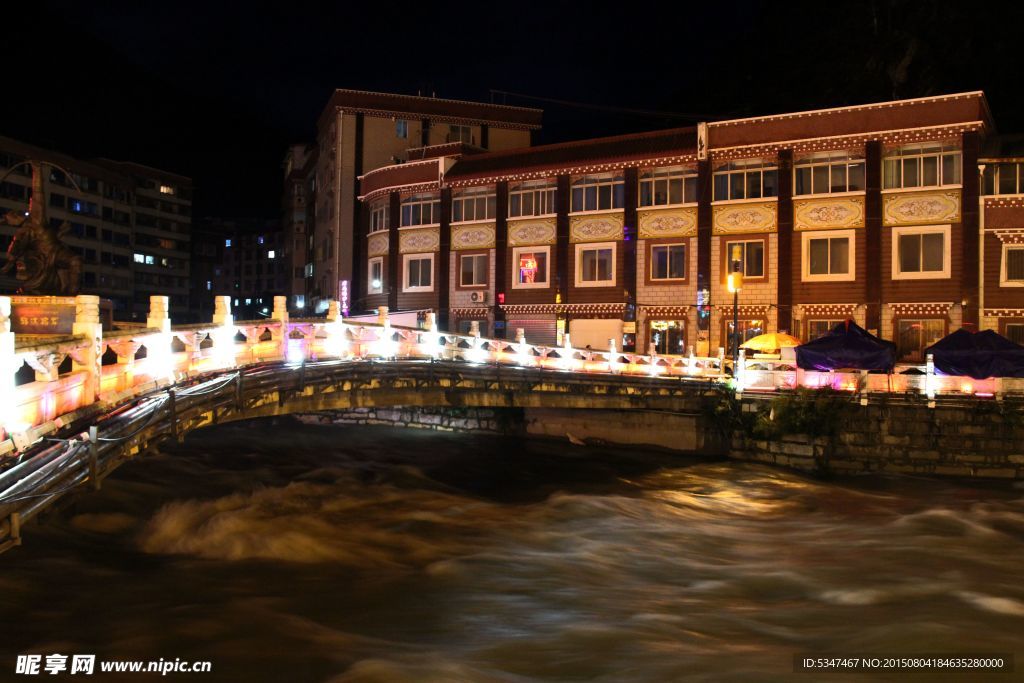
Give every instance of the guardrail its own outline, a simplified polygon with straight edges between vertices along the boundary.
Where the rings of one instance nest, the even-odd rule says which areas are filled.
[[[796,369],[794,361],[741,357],[735,377],[722,349],[713,357],[666,355],[619,352],[613,339],[606,350],[572,348],[568,334],[561,348],[529,343],[519,330],[516,340],[481,338],[474,326],[469,336],[438,331],[429,312],[425,329],[391,326],[387,309],[380,309],[376,323],[342,319],[337,301],[331,304],[326,318],[289,319],[284,297],[275,297],[273,314],[266,320],[235,321],[230,313],[230,297],[217,297],[212,322],[171,327],[167,297],[153,296],[146,325],[104,331],[99,320],[99,299],[91,296],[79,296],[73,335],[60,337],[15,336],[10,330],[10,297],[0,297],[0,395],[0,457],[13,455],[70,422],[105,412],[143,393],[215,371],[279,360],[294,364],[322,359],[429,358],[477,364],[498,363],[554,371],[630,376],[697,378],[728,383],[738,392],[829,386],[866,396],[873,392],[922,394],[933,400],[939,394],[970,394],[1000,398],[1007,393],[1024,393],[1024,380],[1005,379],[977,380],[937,375],[929,362],[913,376],[914,366],[901,367],[901,374],[831,373],[806,372]],[[31,381],[16,382],[16,374],[25,379],[25,365],[35,374]]]

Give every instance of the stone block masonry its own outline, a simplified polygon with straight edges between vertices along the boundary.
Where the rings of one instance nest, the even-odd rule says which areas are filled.
[[[383,407],[379,408],[354,408],[343,410],[301,414],[294,417],[306,424],[365,425],[384,425],[455,432],[481,432],[499,434],[519,433],[523,425],[522,411],[514,409],[462,408]]]

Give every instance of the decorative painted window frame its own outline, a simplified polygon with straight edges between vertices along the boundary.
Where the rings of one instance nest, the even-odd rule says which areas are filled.
[[[848,282],[856,280],[856,229],[833,230],[809,231],[801,231],[801,281],[806,282]],[[841,274],[813,274],[809,273],[810,260],[809,249],[811,240],[824,238],[829,239],[840,238],[847,237],[849,246],[848,272]]]
[[[402,271],[403,275],[403,293],[430,292],[434,292],[434,284],[436,280],[436,270],[435,255],[433,251],[426,253],[421,253],[407,254],[403,255]],[[431,277],[429,286],[409,286],[409,265],[412,260],[428,260],[431,262]]]
[[[384,286],[384,256],[376,256],[368,259],[367,264],[367,293],[371,295],[382,294]],[[380,265],[380,286],[375,288],[373,285],[373,267],[376,263]]]
[[[575,245],[575,261],[574,276],[575,286],[579,288],[615,287],[617,280],[617,242],[599,242],[579,243]],[[587,251],[594,251],[611,249],[611,276],[609,280],[587,281],[582,280],[582,252]]]
[[[1009,250],[1024,250],[1024,244],[1003,243],[1001,251],[1000,272],[1000,287],[1024,287],[1024,280],[1009,280],[1007,270],[1007,258]]]
[[[943,225],[899,226],[890,228],[891,254],[891,280],[928,280],[947,279],[951,278],[951,224]],[[943,271],[902,272],[899,268],[899,237],[905,234],[944,234],[943,261]]]
[[[512,264],[511,281],[512,289],[547,289],[551,287],[553,265],[551,255],[551,245],[540,245],[538,246],[518,246],[512,248]],[[523,283],[519,282],[518,264],[520,253],[525,251],[532,252],[544,252],[547,256],[547,270],[545,282],[541,283]]]

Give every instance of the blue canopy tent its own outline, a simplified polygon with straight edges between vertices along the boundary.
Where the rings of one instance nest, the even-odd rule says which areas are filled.
[[[871,335],[850,319],[835,326],[829,333],[796,348],[797,367],[805,370],[826,371],[845,369],[892,371],[896,358],[896,344]]]
[[[959,329],[925,349],[925,354],[932,354],[936,370],[947,375],[969,376],[975,379],[986,379],[992,377],[1011,377],[1024,378],[1024,347],[990,330],[973,333],[965,329]]]

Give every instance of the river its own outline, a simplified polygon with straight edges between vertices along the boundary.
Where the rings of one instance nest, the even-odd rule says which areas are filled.
[[[1024,631],[1024,491],[1012,485],[870,477],[825,481],[762,466],[553,442],[382,427],[307,426],[288,420],[265,420],[210,428],[124,465],[95,493],[25,529],[25,545],[0,556],[1,680],[13,672],[15,653],[92,653],[111,660],[210,660],[212,674],[171,674],[167,680],[320,682],[547,681],[661,681],[830,680],[793,672],[793,654],[824,652],[891,653],[1014,652]],[[133,678],[96,675],[96,680],[158,680],[158,673]],[[898,680],[844,673],[831,680]]]

